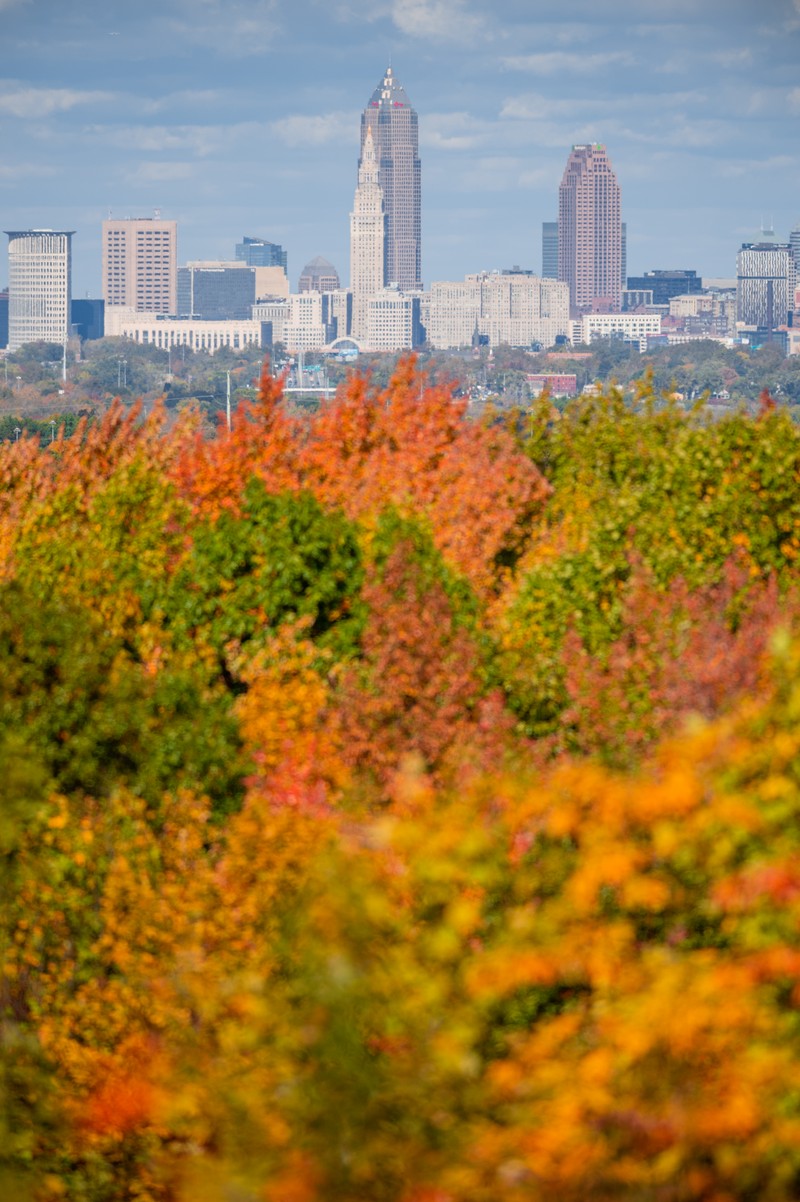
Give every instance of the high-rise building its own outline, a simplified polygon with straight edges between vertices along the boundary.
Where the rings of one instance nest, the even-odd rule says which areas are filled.
[[[558,221],[542,222],[542,278],[558,279]],[[626,284],[627,262],[627,223],[622,222],[621,229],[621,272],[622,288],[624,291]]]
[[[619,310],[623,282],[621,201],[620,188],[604,146],[599,144],[573,145],[559,190],[558,243],[558,278],[569,285],[571,310],[582,313],[596,309]]]
[[[106,306],[126,306],[138,312],[175,314],[177,302],[177,222],[154,218],[129,218],[103,221],[102,230],[102,290]]]
[[[402,290],[420,290],[422,286],[421,253],[421,167],[418,151],[418,118],[404,89],[397,81],[390,66],[373,94],[361,117],[361,153],[359,171],[363,165],[367,131],[371,131],[379,170],[378,182],[381,186],[386,217],[386,257],[383,283],[396,285]]]
[[[74,231],[29,230],[25,231],[7,231],[9,264],[8,281],[9,308],[8,348],[12,353],[27,343],[40,340],[63,345],[69,335],[71,292],[71,239]]]
[[[652,292],[652,305],[667,305],[674,296],[683,296],[702,292],[703,282],[695,270],[675,269],[650,271],[639,277],[628,277],[626,289],[635,291],[648,290]]]
[[[251,318],[252,307],[256,300],[256,270],[239,261],[231,263],[220,261],[196,261],[179,268],[177,275],[177,314],[182,317],[193,317],[211,320],[242,320]]]
[[[790,244],[779,242],[771,231],[762,231],[761,241],[743,244],[737,255],[737,320],[744,325],[770,330],[787,323],[789,313],[794,307],[795,263]]]
[[[266,240],[244,235],[242,242],[235,245],[235,258],[246,263],[249,267],[281,267],[287,273],[287,253],[280,245],[272,243]]]
[[[387,216],[384,209],[383,192],[379,182],[379,170],[371,128],[367,126],[354,201],[354,207],[350,217],[350,274],[353,297],[353,334],[356,339],[367,337],[366,301],[383,288],[387,221]]]
[[[334,265],[321,256],[317,256],[305,266],[300,276],[298,286],[298,293],[313,291],[324,293],[338,291],[341,285],[338,273]]]
[[[8,341],[8,316],[9,304],[8,289],[0,291],[0,349],[6,348]]]
[[[800,306],[800,220],[790,233],[789,242],[792,252],[794,262],[795,274],[795,294],[793,298],[794,308],[796,312]]]
[[[542,264],[541,277],[548,279],[558,279],[558,222],[554,221],[542,222]]]

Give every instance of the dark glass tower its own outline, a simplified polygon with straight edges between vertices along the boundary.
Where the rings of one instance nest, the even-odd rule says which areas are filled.
[[[390,66],[362,114],[361,125],[361,152],[358,165],[361,170],[366,130],[370,127],[379,165],[379,182],[383,195],[387,226],[385,249],[385,284],[396,283],[402,291],[422,288],[421,257],[421,167],[418,152],[418,118],[402,86],[398,83]]]

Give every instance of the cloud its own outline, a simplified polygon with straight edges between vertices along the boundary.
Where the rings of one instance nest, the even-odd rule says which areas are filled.
[[[263,126],[255,122],[242,122],[229,125],[168,125],[109,126],[95,125],[84,127],[83,134],[120,148],[149,153],[156,153],[176,150],[203,158],[229,147],[238,140],[263,132]]]
[[[440,41],[465,42],[486,28],[483,18],[468,11],[464,0],[394,0],[392,8],[392,19],[397,28],[409,36]]]
[[[444,42],[463,43],[479,35],[487,36],[488,28],[484,17],[469,11],[466,0],[390,0],[389,4],[378,5],[372,0],[341,0],[336,6],[335,13],[339,20],[352,23],[374,22],[388,17],[396,28],[409,37]]]
[[[63,112],[83,104],[107,103],[115,98],[113,93],[98,91],[83,91],[66,88],[40,88],[17,85],[6,85],[4,90],[0,90],[0,113],[25,119],[36,119],[49,116],[57,112]]]
[[[18,4],[23,4],[28,3],[28,0],[0,0],[0,11],[10,8]]]
[[[464,111],[444,114],[427,114],[420,128],[420,142],[423,147],[445,150],[466,150],[473,149],[485,143],[488,129],[487,123]]]
[[[742,48],[733,48],[712,53],[709,57],[714,61],[726,68],[732,68],[746,66],[752,63],[753,59],[753,55],[752,50],[748,47]]]
[[[357,146],[358,114],[338,111],[319,115],[292,115],[271,122],[270,127],[274,134],[289,147],[311,146],[322,146],[333,142],[338,143],[348,142]]]
[[[178,0],[178,15],[167,19],[167,28],[187,43],[211,48],[222,54],[238,57],[260,54],[273,47],[281,32],[281,25],[278,16],[279,0]]]
[[[797,87],[790,90],[787,96],[787,101],[789,106],[793,112],[800,112],[800,87]]]
[[[15,182],[22,179],[51,177],[57,173],[53,166],[36,164],[21,163],[19,164],[0,164],[0,182]],[[2,8],[2,0],[0,0],[0,8]]]
[[[188,180],[193,174],[195,167],[193,163],[176,161],[150,161],[141,163],[136,169],[128,173],[126,177],[132,183],[171,182]]]
[[[556,118],[578,117],[583,119],[596,118],[602,114],[652,111],[662,114],[671,110],[689,108],[708,104],[708,95],[699,91],[682,91],[673,93],[639,94],[629,94],[600,98],[593,96],[580,98],[554,99],[539,93],[527,93],[507,99],[502,106],[500,116],[506,118],[540,121]]]
[[[518,70],[543,75],[554,75],[562,73],[584,73],[621,65],[631,65],[634,60],[628,52],[620,51],[613,51],[606,53],[584,54],[558,51],[522,55],[508,56],[502,59],[502,65],[511,70]]]

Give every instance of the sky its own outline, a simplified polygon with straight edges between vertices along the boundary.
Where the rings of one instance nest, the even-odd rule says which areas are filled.
[[[419,116],[424,280],[461,279],[465,273],[519,265],[537,271],[541,268],[541,222],[556,219],[559,183],[572,143],[604,142],[621,185],[630,275],[658,268],[693,268],[705,277],[733,277],[737,249],[766,223],[784,238],[800,221],[800,0],[492,0],[393,0],[0,0],[0,229],[73,229],[73,296],[100,296],[100,231],[103,218],[160,215],[178,221],[178,260],[230,258],[244,234],[279,242],[287,251],[292,289],[305,263],[318,254],[332,260],[345,284],[349,274],[349,217],[357,175],[360,113],[390,62]],[[7,281],[7,259],[0,255],[0,287]]]

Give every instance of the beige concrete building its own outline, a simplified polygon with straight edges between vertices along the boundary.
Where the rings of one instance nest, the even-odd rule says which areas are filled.
[[[289,315],[284,327],[283,341],[288,352],[295,353],[302,351],[318,350],[326,345],[326,330],[322,314],[322,295],[317,292],[307,292],[300,294],[291,294],[289,298]]]
[[[220,321],[176,318],[152,313],[139,313],[129,306],[113,306],[105,310],[105,336],[124,337],[141,344],[159,347],[164,350],[184,346],[196,351],[204,351],[211,354],[222,348],[239,349],[244,346],[261,346],[261,322],[256,320],[236,320]]]
[[[419,297],[402,293],[396,288],[384,288],[366,301],[366,330],[363,345],[366,350],[377,352],[392,352],[412,348],[417,340],[415,334],[419,321]]]
[[[102,294],[106,307],[123,306],[142,313],[175,314],[177,307],[177,222],[154,218],[129,218],[104,221],[102,227]]]
[[[9,319],[8,350],[13,353],[27,343],[40,340],[64,345],[69,333],[71,292],[71,231],[27,230],[23,231],[6,231],[8,238],[8,307]]]
[[[588,345],[599,339],[622,338],[638,342],[640,351],[644,352],[647,348],[647,337],[661,335],[661,314],[632,313],[592,314],[584,314],[580,320],[574,323],[573,342],[578,342]]]
[[[386,235],[386,218],[381,187],[378,181],[379,168],[375,153],[371,128],[367,127],[354,202],[354,209],[350,216],[350,277],[353,296],[352,327],[353,336],[360,341],[367,339],[367,300],[383,289],[384,283]]]
[[[469,346],[477,336],[488,340],[489,346],[507,345],[525,348],[536,342],[546,347],[554,345],[557,337],[569,334],[569,291],[564,283],[523,273],[486,272],[467,276],[460,282],[434,282],[431,286],[427,325],[427,340],[433,349],[453,349]]]

